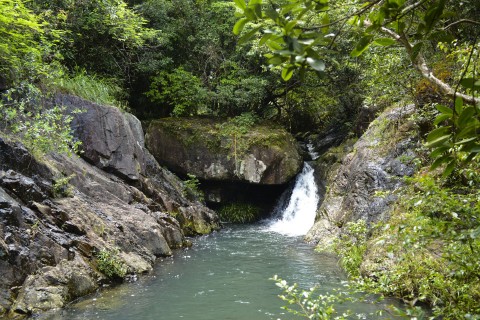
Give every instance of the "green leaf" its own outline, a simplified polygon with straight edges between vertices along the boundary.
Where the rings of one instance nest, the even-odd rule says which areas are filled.
[[[262,17],[262,9],[261,4],[256,4],[254,7],[254,11],[257,17],[261,19]]]
[[[452,127],[448,126],[446,127],[442,127],[435,129],[428,134],[426,146],[430,148],[441,146],[451,138],[451,128]]]
[[[444,153],[450,149],[450,146],[442,146],[433,150],[430,154],[431,157],[435,159],[436,158]]]
[[[449,119],[453,117],[452,116],[447,114],[442,114],[438,116],[437,116],[434,122],[434,125],[437,125],[444,121]]]
[[[453,115],[453,110],[450,108],[446,106],[438,104],[434,107],[443,114],[448,115]]]
[[[428,134],[427,139],[428,142],[435,140],[438,138],[447,134],[450,134],[451,128],[450,126],[445,126],[447,127],[440,127],[433,130]]]
[[[248,19],[247,18],[243,18],[239,20],[238,20],[235,24],[233,28],[233,33],[238,36],[243,29],[245,25],[248,21]]]
[[[473,78],[463,78],[460,82],[460,83],[463,87],[467,89],[476,90],[480,89],[480,80],[477,80]]]
[[[246,6],[246,4],[244,0],[234,0],[235,3],[237,7],[243,10],[245,10]]]
[[[306,61],[310,66],[313,69],[317,71],[324,71],[325,69],[325,65],[324,61],[311,58],[312,57],[307,57]]]
[[[449,163],[448,163],[444,171],[443,172],[443,177],[445,178],[449,176],[453,172],[455,168],[456,162],[457,161],[453,160]]]
[[[265,15],[272,20],[275,21],[279,18],[279,15],[277,11],[273,8],[272,7],[268,7],[265,11]]]
[[[238,45],[243,44],[247,42],[253,38],[256,34],[260,28],[261,27],[256,27],[258,28],[255,28],[244,35],[238,40]]]
[[[287,60],[279,56],[275,56],[271,58],[268,61],[269,64],[274,65],[279,65],[283,63],[283,62]]]
[[[439,158],[438,158],[434,161],[430,167],[430,170],[434,170],[443,164],[447,162],[451,161],[452,158],[449,156],[444,156]]]
[[[382,46],[389,46],[394,44],[397,42],[393,39],[389,38],[377,38],[379,39],[375,39],[373,43]]]
[[[459,115],[460,115],[462,111],[463,107],[463,98],[459,97],[456,97],[455,102],[455,110],[458,116]]]
[[[428,8],[423,20],[424,20],[426,29],[426,33],[429,33],[436,24],[440,19],[444,9],[446,0],[438,0],[440,1],[435,1],[430,8]]]
[[[284,27],[284,29],[286,32],[287,35],[293,28],[297,23],[297,20],[295,20],[288,22]]]
[[[473,106],[469,106],[462,111],[457,121],[457,126],[460,128],[466,127],[469,123],[476,121],[477,120],[473,117],[475,113],[475,109]]]
[[[476,135],[477,126],[475,122],[474,122],[465,127],[460,129],[456,136],[457,139],[461,139],[475,135]]]
[[[257,20],[257,17],[255,12],[253,8],[247,7],[244,11],[245,15],[250,21],[254,21]]]
[[[264,34],[260,40],[259,43],[259,45],[264,45],[268,40],[274,36],[273,34]]]
[[[288,81],[293,75],[294,69],[294,67],[290,65],[291,66],[287,66],[282,69],[282,78],[284,81]]]
[[[351,53],[352,58],[353,57],[357,57],[361,55],[369,46],[370,45],[373,38],[373,35],[367,35],[360,39],[355,48]]]
[[[412,49],[411,58],[412,61],[416,60],[423,46],[423,44],[422,42],[418,42],[420,43],[415,44]]]

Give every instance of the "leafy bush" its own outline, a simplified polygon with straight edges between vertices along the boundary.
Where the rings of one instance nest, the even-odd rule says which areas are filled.
[[[59,106],[55,106],[51,108],[44,108],[41,103],[45,95],[35,86],[28,83],[23,83],[19,88],[8,90],[4,96],[4,100],[0,102],[0,129],[12,133],[24,143],[27,148],[41,156],[46,153],[53,152],[70,154],[78,152],[81,142],[74,139],[70,125],[73,117],[66,114],[64,107]]]
[[[219,216],[222,221],[236,223],[243,223],[252,222],[257,220],[261,209],[254,205],[246,203],[232,203],[222,206],[218,211]]]
[[[355,222],[348,222],[345,226],[339,238],[334,241],[334,251],[340,256],[340,263],[349,276],[354,278],[359,276],[359,268],[363,260],[363,256],[367,248],[367,226],[365,221],[361,219]]]
[[[118,257],[119,251],[118,249],[114,249],[108,250],[110,249],[103,248],[95,256],[97,264],[98,270],[104,274],[109,278],[113,279],[118,278],[124,278],[127,272],[127,268],[124,262]]]
[[[337,320],[347,319],[351,312],[349,311],[339,314],[335,307],[340,304],[351,299],[348,298],[349,293],[340,291],[335,293],[316,294],[317,288],[312,288],[309,290],[303,290],[299,289],[297,284],[290,285],[276,275],[271,280],[275,281],[277,286],[282,289],[282,294],[278,297],[288,304],[281,308],[294,315],[309,319],[320,320],[338,319]]]
[[[480,194],[478,189],[467,188],[456,185],[450,187],[440,184],[441,179],[424,172],[409,181],[408,186],[403,189],[398,207],[392,214],[391,220],[381,228],[377,235],[370,240],[369,247],[381,243],[385,249],[384,256],[377,257],[376,261],[382,261],[378,267],[367,275],[371,279],[363,279],[365,287],[379,293],[396,296],[408,302],[413,306],[419,301],[429,303],[433,309],[433,315],[447,319],[479,319],[480,313]]]
[[[195,115],[205,107],[207,93],[198,77],[180,67],[170,72],[162,71],[156,76],[152,78],[150,89],[146,94],[153,102],[160,103],[162,107],[167,108],[168,112],[175,116],[182,116]]]

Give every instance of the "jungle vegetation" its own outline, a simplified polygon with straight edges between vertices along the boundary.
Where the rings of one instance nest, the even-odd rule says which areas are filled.
[[[79,145],[72,141],[69,125],[70,117],[63,114],[61,105],[46,110],[39,101],[57,93],[68,93],[127,110],[144,120],[166,116],[205,116],[228,118],[249,114],[259,119],[278,123],[293,133],[324,132],[330,129],[342,130],[355,137],[362,133],[362,122],[395,103],[414,103],[417,109],[418,133],[425,143],[418,153],[418,173],[400,193],[395,219],[375,228],[368,236],[347,233],[338,251],[348,272],[366,289],[402,298],[414,307],[419,301],[433,305],[434,315],[454,319],[480,319],[480,168],[480,106],[479,101],[480,37],[480,5],[478,0],[238,0],[232,1],[210,0],[33,0],[0,0],[0,130],[22,138],[28,147],[41,153],[52,151],[75,152]],[[381,240],[399,257],[395,266],[371,278],[363,277],[359,269],[366,246]]]

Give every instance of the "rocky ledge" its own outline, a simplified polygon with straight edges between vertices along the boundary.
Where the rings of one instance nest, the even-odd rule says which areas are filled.
[[[262,185],[278,185],[287,183],[300,171],[302,163],[296,142],[292,136],[283,129],[269,125],[255,125],[244,134],[222,133],[223,122],[216,120],[204,118],[166,118],[150,122],[146,137],[146,145],[160,164],[164,165],[173,171],[183,175],[192,174],[203,180],[216,181],[237,181]]]
[[[149,271],[157,257],[170,256],[173,249],[190,245],[186,236],[208,233],[221,228],[215,213],[207,208],[185,189],[183,182],[159,165],[153,157],[144,147],[142,129],[137,119],[114,108],[94,104],[72,96],[56,96],[56,103],[67,106],[71,110],[79,108],[85,111],[76,115],[73,123],[76,137],[82,141],[83,157],[53,154],[37,159],[20,144],[7,137],[0,137],[0,275],[0,315],[20,316],[36,314],[52,309],[63,307],[67,302],[96,290],[102,283]]]

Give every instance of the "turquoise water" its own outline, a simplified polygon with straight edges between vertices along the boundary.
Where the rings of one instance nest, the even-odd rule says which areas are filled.
[[[60,313],[53,315],[50,319],[133,319],[137,320],[168,319],[210,320],[214,319],[247,320],[286,319],[296,319],[279,308],[284,304],[277,296],[281,291],[270,278],[276,274],[292,283],[296,282],[302,287],[320,286],[319,292],[324,292],[336,288],[341,288],[345,277],[340,268],[335,257],[314,252],[311,246],[303,242],[301,237],[290,237],[266,230],[265,226],[259,224],[246,226],[228,226],[221,232],[195,239],[192,248],[176,251],[174,257],[160,260],[152,273],[139,277],[138,281],[103,290],[76,303]],[[366,313],[373,312],[380,307],[364,303],[357,303],[347,307],[357,312]],[[370,315],[365,319],[373,319]]]

